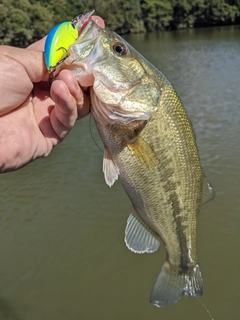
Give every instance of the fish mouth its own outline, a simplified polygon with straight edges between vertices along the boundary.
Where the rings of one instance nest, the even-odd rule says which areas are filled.
[[[74,27],[74,28],[78,30],[79,35],[83,33],[83,31],[86,27],[91,18],[91,17],[95,10],[93,10],[85,14],[82,14],[74,18],[71,22]]]
[[[79,36],[75,43],[69,47],[69,54],[73,59],[73,61],[77,60],[79,63],[90,56],[91,54],[91,58],[92,62],[96,62],[98,60],[97,58],[97,54],[93,53],[97,51],[97,44],[103,29],[96,24],[93,20],[89,20],[89,18],[88,17],[87,23],[82,25]]]
[[[92,20],[91,21],[89,16],[86,21],[84,21],[79,31],[79,36],[76,42],[76,44],[83,43],[90,41],[94,41],[95,42],[96,40],[100,35],[103,29],[99,26]]]

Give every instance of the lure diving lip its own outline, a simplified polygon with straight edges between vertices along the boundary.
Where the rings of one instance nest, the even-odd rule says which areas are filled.
[[[46,65],[49,72],[53,72],[58,64],[67,57],[67,53],[68,49],[77,39],[79,35],[83,30],[87,24],[91,17],[94,11],[94,10],[90,12],[83,15],[80,15],[76,17],[71,21],[62,22],[54,27],[49,33],[46,39],[44,51],[44,56]]]

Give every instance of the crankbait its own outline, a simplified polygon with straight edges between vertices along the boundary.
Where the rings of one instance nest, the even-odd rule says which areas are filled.
[[[94,10],[86,14],[77,16],[71,21],[62,22],[54,27],[49,33],[46,39],[44,51],[44,55],[45,61],[47,68],[50,73],[55,70],[57,65],[61,63],[67,56],[67,52],[69,47],[77,40],[80,34],[86,25],[89,21],[94,11]]]

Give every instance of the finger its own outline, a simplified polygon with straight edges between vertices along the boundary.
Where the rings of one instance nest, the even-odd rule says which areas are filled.
[[[65,83],[68,88],[68,89],[71,94],[75,99],[77,108],[78,118],[81,118],[87,115],[90,111],[90,104],[89,99],[85,93],[84,94],[78,83],[72,72],[68,70],[62,70],[59,74],[57,78],[57,79],[61,80]]]
[[[98,16],[92,16],[91,19],[92,20],[96,23],[99,27],[104,28],[105,26],[104,20],[100,17]]]
[[[55,103],[55,107],[52,110],[50,116],[50,121],[53,129],[60,139],[61,140],[66,136],[73,126],[78,117],[76,101],[66,85],[62,80],[57,80],[53,82],[50,92],[52,99]]]
[[[26,48],[27,49],[39,51],[42,51],[43,53],[46,39],[46,36],[41,39],[33,43]]]

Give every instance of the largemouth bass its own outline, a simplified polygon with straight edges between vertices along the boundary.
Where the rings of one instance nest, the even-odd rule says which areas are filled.
[[[119,177],[125,190],[133,205],[133,212],[128,219],[125,234],[125,241],[128,248],[135,253],[153,252],[157,250],[161,239],[166,249],[166,259],[150,295],[150,302],[159,307],[168,306],[178,301],[182,295],[195,297],[203,295],[203,281],[196,253],[196,230],[197,216],[200,210],[201,204],[213,198],[214,192],[204,175],[199,160],[199,156],[191,123],[183,106],[175,90],[166,77],[117,34],[106,29],[101,28],[93,21],[89,21],[77,40],[68,50],[67,57],[57,68],[54,74],[55,78],[59,71],[66,68],[72,70],[81,86],[88,87],[91,101],[91,111],[104,146],[103,170],[106,183],[111,187]]]

